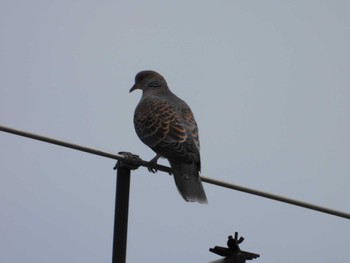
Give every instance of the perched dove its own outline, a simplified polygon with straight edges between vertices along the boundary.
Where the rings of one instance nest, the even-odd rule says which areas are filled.
[[[151,148],[157,155],[151,160],[156,164],[159,157],[163,157],[167,158],[171,166],[177,188],[184,199],[191,202],[208,203],[199,174],[201,168],[199,148],[198,128],[192,112],[189,106],[182,100],[172,93],[168,87],[166,80],[157,71],[140,71],[135,78],[135,83],[130,92],[139,89],[143,91],[141,99],[135,110],[134,117],[134,123],[136,132],[141,141]]]

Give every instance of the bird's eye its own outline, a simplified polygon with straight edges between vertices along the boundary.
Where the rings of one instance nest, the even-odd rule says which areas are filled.
[[[161,82],[157,80],[152,80],[154,81],[149,82],[147,86],[150,87],[157,87],[161,86]]]

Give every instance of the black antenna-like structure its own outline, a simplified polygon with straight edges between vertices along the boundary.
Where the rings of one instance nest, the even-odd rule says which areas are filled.
[[[209,251],[221,256],[225,258],[214,261],[210,262],[212,263],[245,263],[247,259],[248,260],[251,260],[260,257],[260,255],[255,253],[244,251],[243,251],[239,248],[239,244],[240,244],[244,241],[243,237],[238,238],[238,232],[235,232],[235,236],[234,238],[230,235],[228,238],[227,244],[227,248],[225,247],[215,246],[214,248],[210,248]]]

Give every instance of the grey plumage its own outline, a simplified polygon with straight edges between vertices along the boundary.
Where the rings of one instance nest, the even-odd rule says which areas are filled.
[[[192,112],[189,106],[182,100],[170,91],[164,78],[157,72],[148,70],[139,72],[135,78],[135,83],[130,92],[136,89],[141,89],[143,92],[141,99],[135,110],[134,117],[134,123],[136,132],[141,141],[155,151],[157,155],[154,161],[160,156],[168,159],[173,172],[176,185],[183,198],[187,201],[203,203],[208,203],[199,174],[201,169],[200,156],[199,150],[200,146],[198,134],[198,128]]]

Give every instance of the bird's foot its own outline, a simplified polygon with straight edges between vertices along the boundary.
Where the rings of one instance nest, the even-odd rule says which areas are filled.
[[[149,162],[151,166],[152,167],[148,167],[149,172],[156,173],[158,171],[157,168],[157,162],[160,157],[159,155],[156,155],[154,158],[149,161]]]

